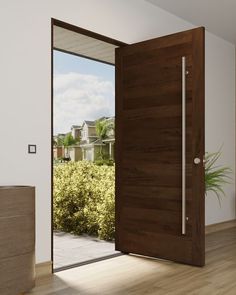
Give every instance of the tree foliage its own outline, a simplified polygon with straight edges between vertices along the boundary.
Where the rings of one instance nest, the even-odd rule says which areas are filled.
[[[100,120],[96,121],[96,127],[95,125],[96,131],[96,133],[100,140],[103,140],[107,138],[108,136],[108,132],[110,128],[110,125],[107,120]]]
[[[77,143],[78,141],[78,139],[76,139],[71,135],[73,134],[70,133],[66,134],[66,135],[63,140],[63,145],[64,147],[68,147]]]
[[[66,135],[62,137],[63,136],[58,136],[56,142],[58,143],[55,145],[60,146],[69,147],[69,146],[79,143],[80,139],[81,138],[74,138],[71,133],[67,133]]]

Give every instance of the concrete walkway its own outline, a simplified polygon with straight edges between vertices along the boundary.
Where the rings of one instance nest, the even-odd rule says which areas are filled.
[[[54,269],[63,267],[78,263],[84,262],[89,260],[98,258],[119,253],[118,251],[115,251],[114,243],[101,240],[97,238],[86,235],[78,236],[58,231],[54,231]]]

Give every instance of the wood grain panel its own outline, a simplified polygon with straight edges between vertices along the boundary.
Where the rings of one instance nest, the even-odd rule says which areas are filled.
[[[135,96],[136,95],[126,95],[126,93],[123,95],[127,98],[124,101],[124,110],[131,109],[135,106],[136,109],[141,108],[142,108],[143,100],[145,99],[146,104],[146,108],[150,107],[161,106],[169,106],[175,104],[176,104],[176,92],[181,96],[181,90],[175,91],[173,89],[172,92],[169,88],[168,93],[164,90],[166,90],[165,88],[162,92],[161,88],[157,93],[150,92],[148,96],[143,95],[139,93]],[[187,91],[187,103],[191,96],[191,91]],[[179,105],[182,102],[178,101]]]
[[[176,231],[181,232],[181,213],[180,215],[181,210],[177,210],[176,206],[174,211],[167,208],[161,208],[161,209],[153,207],[135,207],[137,203],[135,199],[133,199],[134,203],[132,207],[128,207],[124,206],[123,211],[123,217],[126,221],[124,225],[125,232],[124,236],[126,236],[127,232],[135,232],[133,233],[141,232],[145,234],[147,232],[156,233],[160,233],[173,236],[174,240],[176,237]],[[186,236],[189,240],[191,237],[191,219],[190,219],[187,226],[188,235]]]
[[[171,46],[169,46],[161,48],[146,48],[142,50],[141,51],[141,47],[138,52],[137,49],[133,54],[125,55],[123,59],[124,63],[125,61],[126,67],[124,73],[131,68],[135,68],[140,67],[140,59],[142,63],[142,66],[145,70],[145,66],[150,64],[154,67],[158,65],[162,67],[168,68],[173,65],[173,61],[175,61],[174,65],[176,65],[176,61],[178,61],[178,57],[181,55],[189,56],[191,52],[192,48],[192,44],[193,43],[189,42],[187,43],[183,43]],[[168,64],[163,64],[163,60],[168,61]],[[188,58],[191,59],[191,57]]]
[[[203,158],[204,148],[204,123],[202,119],[204,115],[204,59],[203,55],[204,39],[204,30],[200,28],[189,31],[134,44],[116,50],[116,249],[121,251],[153,256],[196,265],[204,265],[204,217],[204,184],[203,165],[195,166],[192,161],[196,157]],[[187,69],[186,76],[186,180],[187,195],[186,205],[187,211],[187,235],[182,235],[181,231],[182,161],[182,56],[186,56]],[[173,252],[173,247],[182,248]]]
[[[123,234],[121,241],[124,245],[124,252],[133,253],[153,257],[160,257],[164,259],[167,259],[178,262],[188,263],[192,256],[192,241],[187,237],[179,237],[177,238],[172,235],[165,234],[161,234],[154,232],[146,232],[137,230],[136,232],[133,228],[133,232],[127,230],[124,236]],[[168,253],[166,250],[168,244]],[[181,256],[181,260],[177,258]],[[149,247],[146,247],[148,243]]]
[[[34,287],[35,282],[34,277],[35,279],[35,273],[34,266],[35,262],[34,257],[34,252],[12,257],[0,260],[0,294],[5,295],[19,295],[20,293],[24,293]]]
[[[34,281],[35,273],[34,269],[35,259],[35,187],[17,186],[0,187],[0,267],[0,294],[9,295],[19,295],[19,294],[29,290],[34,286]]]
[[[32,186],[29,191],[29,187],[14,186],[14,190],[10,189],[6,187],[0,187],[0,218],[3,217],[26,215],[30,214],[30,215],[34,214],[35,208],[35,200],[34,196],[35,192],[35,190]],[[17,203],[15,199],[17,196]]]
[[[35,239],[35,232],[34,215],[26,215],[24,216],[19,216],[8,218],[0,218],[0,259],[7,257],[13,256],[34,251]]]
[[[143,201],[143,195],[145,195],[148,186],[149,190],[149,194],[147,198],[157,198],[160,202],[161,200],[168,201],[181,201],[181,196],[179,193],[179,188],[162,186],[157,186],[153,184],[150,184],[136,183],[132,185],[131,183],[127,182],[128,183],[124,184],[125,189],[125,193],[129,195],[129,196],[130,197],[124,200],[124,202],[128,202],[129,198],[137,198],[136,199],[140,198],[145,204],[146,198]],[[192,188],[187,188],[186,191],[189,200],[191,200],[192,194]]]

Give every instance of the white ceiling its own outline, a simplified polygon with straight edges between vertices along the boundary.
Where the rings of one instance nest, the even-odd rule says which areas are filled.
[[[115,48],[118,46],[105,42],[101,41],[97,39],[89,37],[85,35],[74,32],[54,25],[53,47],[56,49],[83,56],[111,64],[115,64]]]
[[[191,23],[197,26],[205,26],[207,30],[232,43],[236,44],[236,0],[145,0],[154,4],[159,7],[177,16],[182,18]]]

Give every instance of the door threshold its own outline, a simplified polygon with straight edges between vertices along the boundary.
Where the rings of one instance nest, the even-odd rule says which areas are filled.
[[[89,260],[72,264],[65,266],[60,267],[53,269],[53,273],[54,273],[78,267],[83,266],[97,262],[99,262],[105,260],[115,258],[124,255],[123,253],[115,253],[117,254],[113,254],[97,258],[96,258]]]

